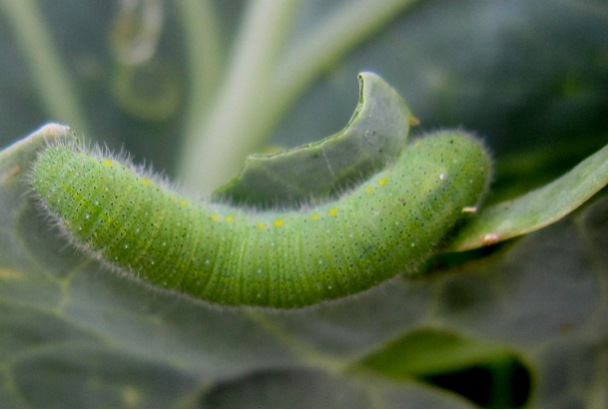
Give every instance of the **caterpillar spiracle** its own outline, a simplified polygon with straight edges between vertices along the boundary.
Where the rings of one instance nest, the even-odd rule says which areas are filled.
[[[412,142],[394,163],[335,200],[299,210],[258,212],[217,203],[198,203],[182,196],[128,163],[69,144],[50,145],[41,152],[32,169],[31,184],[38,199],[74,245],[119,271],[154,285],[218,304],[289,308],[306,306],[360,292],[399,274],[416,272],[452,228],[466,213],[462,211],[478,204],[488,184],[491,164],[487,152],[478,140],[461,131],[447,131]]]

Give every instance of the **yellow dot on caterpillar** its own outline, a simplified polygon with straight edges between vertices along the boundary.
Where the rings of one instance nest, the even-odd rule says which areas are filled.
[[[379,185],[383,185],[387,183],[388,181],[388,179],[384,177],[385,178],[383,178],[379,181]]]
[[[102,161],[105,166],[112,167],[113,165],[113,161],[109,160],[110,159],[106,159]]]
[[[366,188],[366,192],[368,193],[372,193],[373,191],[373,187],[370,186]]]
[[[232,222],[234,219],[234,217],[232,216],[227,216],[226,218],[226,222]]]
[[[338,213],[338,209],[336,208],[331,208],[329,211],[329,215],[334,216]]]
[[[313,214],[311,218],[313,220],[319,220],[321,218],[320,214],[316,214],[318,213],[314,214]]]
[[[141,180],[142,184],[147,185],[151,184],[149,183],[151,182],[147,179],[143,179]]]
[[[279,227],[283,225],[283,220],[279,219],[278,219],[274,222],[274,226]]]
[[[215,222],[221,221],[220,220],[220,216],[216,214],[212,216],[212,220]]]
[[[181,206],[185,206],[189,203],[185,200],[181,200],[180,203]]]
[[[264,222],[259,223],[259,228],[263,229],[267,227],[267,224]]]

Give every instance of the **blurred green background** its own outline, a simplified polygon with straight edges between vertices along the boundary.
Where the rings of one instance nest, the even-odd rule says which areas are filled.
[[[284,17],[275,19],[281,27],[269,27],[272,39],[255,46],[279,50],[250,71],[263,70],[265,75],[251,74],[253,80],[282,76],[288,84],[292,78],[302,82],[265,124],[267,131],[260,137],[244,134],[236,138],[253,151],[270,144],[293,146],[316,140],[342,129],[357,103],[356,73],[366,70],[377,72],[404,97],[422,124],[414,133],[446,127],[462,127],[482,135],[498,161],[497,183],[511,183],[510,178],[536,184],[565,170],[606,142],[607,108],[607,1],[535,1],[476,0],[380,1],[392,5],[389,11],[356,38],[346,37],[333,56],[314,61],[331,47],[338,36],[315,38],[323,30],[340,24],[335,21],[363,2],[350,0],[329,2],[311,0],[283,9]],[[0,63],[0,144],[6,145],[51,120],[70,124],[76,132],[116,150],[125,148],[137,162],[150,161],[156,169],[179,179],[181,154],[194,146],[188,138],[211,139],[206,126],[229,78],[235,77],[235,62],[241,62],[241,71],[247,71],[248,58],[238,51],[249,5],[237,0],[208,2],[202,8],[187,0],[180,5],[170,2],[48,0],[16,2],[2,0],[0,34],[1,58]],[[244,99],[260,99],[250,104],[266,106],[272,98],[282,99],[283,95],[262,96],[267,89],[263,83]],[[304,48],[308,50],[308,72],[303,75],[290,65]],[[62,82],[51,74],[55,59],[65,87],[48,99],[44,89]],[[252,113],[235,104],[234,120]],[[200,22],[189,23],[184,15],[190,15]],[[260,120],[255,116],[244,121],[256,124]],[[212,156],[223,162],[222,152]],[[353,31],[357,31],[359,21],[353,21]]]

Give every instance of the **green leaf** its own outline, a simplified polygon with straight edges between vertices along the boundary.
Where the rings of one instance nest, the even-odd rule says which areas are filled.
[[[364,357],[353,369],[357,372],[370,371],[401,380],[414,380],[450,389],[464,395],[483,407],[522,407],[527,400],[531,379],[529,373],[518,356],[502,345],[478,340],[470,339],[442,330],[430,328],[422,328],[409,333]]]
[[[583,161],[567,174],[550,183],[519,198],[490,206],[486,208],[458,232],[446,249],[448,251],[462,251],[492,244],[534,231],[555,222],[575,209],[608,184],[608,148],[606,146]]]
[[[446,384],[438,375],[469,374],[471,364],[499,367],[499,375],[508,369],[495,359],[495,352],[514,351],[537,382],[523,387],[529,405],[578,406],[603,401],[602,389],[594,383],[603,369],[591,373],[605,351],[606,305],[607,242],[601,241],[607,228],[607,201],[596,202],[577,215],[527,236],[502,255],[416,281],[397,279],[357,296],[289,313],[254,309],[222,309],[173,294],[158,292],[113,272],[75,252],[42,215],[28,195],[26,172],[5,172],[11,169],[27,170],[47,135],[68,136],[68,129],[53,124],[0,154],[3,179],[0,198],[2,210],[0,268],[0,372],[2,405],[85,407],[217,406],[293,405],[295,401],[314,405],[377,407],[458,407],[487,402]],[[356,374],[350,369],[382,351],[385,360],[408,365],[414,375],[435,373],[435,378],[425,377],[424,383],[376,374]],[[395,341],[405,340],[428,355],[410,363]],[[436,346],[417,346],[412,335],[429,335],[429,328],[440,332]],[[501,384],[508,397],[515,393],[509,379]],[[558,367],[567,379],[556,383]],[[476,346],[489,347],[486,354],[476,353]],[[294,401],[285,401],[289,390]],[[588,391],[573,386],[592,386]]]
[[[0,209],[3,217],[0,227],[0,360],[3,376],[10,381],[0,385],[0,403],[5,404],[4,397],[10,398],[19,406],[83,407],[95,403],[116,407],[177,406],[179,401],[206,385],[208,380],[238,375],[274,363],[281,365],[296,364],[297,358],[270,335],[266,335],[244,312],[218,310],[166,294],[158,294],[139,284],[121,277],[76,253],[42,213],[28,193],[27,172],[38,151],[51,138],[70,138],[69,128],[57,125],[49,125],[0,153],[0,173],[3,177],[0,187]],[[254,344],[260,343],[260,349],[241,343],[243,334],[248,334]],[[192,320],[202,325],[193,327]]]
[[[68,140],[74,138],[68,127],[57,124],[49,124],[42,127],[28,137],[13,144],[0,152],[0,229],[2,233],[0,237],[0,261],[9,260],[23,252],[22,244],[12,242],[11,238],[18,229],[17,219],[26,198],[24,194],[29,191],[27,184],[27,175],[32,162],[36,157],[38,151],[44,148],[46,144],[54,139]],[[7,269],[0,277],[17,278],[21,277],[21,273]],[[7,265],[0,264],[0,268]]]
[[[371,369],[396,378],[412,378],[452,371],[486,361],[505,354],[505,349],[498,345],[488,344],[475,340],[468,340],[453,334],[433,329],[420,329],[386,345],[383,349],[375,352],[362,359],[360,366]]]
[[[206,399],[199,403],[201,407],[222,408],[238,408],[242,407],[263,408],[402,408],[406,405],[416,407],[451,408],[470,408],[472,404],[467,401],[449,393],[411,384],[400,383],[373,378],[363,385],[362,381],[313,370],[273,370],[268,372],[253,374],[237,380],[225,383],[210,391]]]
[[[501,1],[465,0],[458,2],[426,1],[396,17],[395,21],[333,65],[309,87],[293,109],[287,112],[274,135],[275,140],[286,144],[302,137],[301,131],[306,128],[310,134],[323,135],[341,127],[352,109],[345,97],[355,95],[350,90],[352,77],[364,67],[372,68],[406,98],[412,111],[422,123],[418,130],[425,132],[443,127],[461,127],[476,132],[484,138],[498,162],[511,155],[538,149],[549,155],[556,155],[563,142],[576,146],[600,147],[607,143],[607,120],[608,24],[607,1],[593,0],[559,2],[551,0],[530,1],[516,0],[507,4]],[[317,7],[311,6],[308,22],[313,25],[329,13],[322,4]],[[566,166],[566,171],[583,158],[577,147]],[[498,179],[509,179],[511,175],[497,175]],[[513,179],[513,184],[521,184],[521,179]]]
[[[243,205],[261,208],[274,208],[299,207],[305,203],[318,202],[334,198],[350,187],[383,168],[386,164],[400,155],[405,146],[411,123],[417,121],[411,114],[401,96],[376,74],[364,72],[359,75],[360,87],[359,102],[351,119],[342,131],[319,141],[273,155],[250,155],[246,160],[245,165],[239,176],[215,192],[213,199],[217,201],[225,201],[235,205]]]

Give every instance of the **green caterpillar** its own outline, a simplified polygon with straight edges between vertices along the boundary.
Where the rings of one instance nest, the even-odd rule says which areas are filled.
[[[120,271],[157,286],[193,296],[210,302],[227,305],[250,305],[281,308],[301,307],[357,293],[404,272],[415,272],[466,211],[478,204],[488,184],[491,160],[480,142],[463,132],[444,132],[411,143],[389,168],[374,175],[335,201],[296,211],[261,212],[214,203],[196,203],[179,195],[131,165],[67,144],[51,145],[40,154],[33,168],[30,180],[36,195],[74,245]]]

